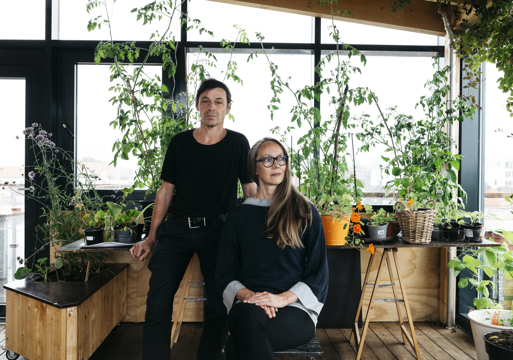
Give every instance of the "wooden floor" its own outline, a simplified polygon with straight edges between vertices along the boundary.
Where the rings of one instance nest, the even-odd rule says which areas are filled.
[[[433,359],[437,360],[454,359],[464,360],[477,359],[472,337],[461,329],[449,330],[437,324],[420,322],[415,324],[418,341],[420,345],[422,359]],[[397,323],[371,323],[364,349],[362,359],[377,359],[381,360],[396,359],[415,359],[414,354],[410,346],[399,343],[401,336],[399,327]],[[124,323],[116,327],[90,359],[95,360],[139,360],[142,356],[142,324]],[[316,334],[324,351],[323,360],[354,359],[356,355],[353,343],[349,343],[350,330],[342,329],[317,329]],[[194,360],[202,329],[202,323],[184,323],[177,343],[172,347],[171,360]],[[4,346],[5,327],[0,325],[0,344]],[[5,351],[1,350],[0,360],[6,359]],[[277,358],[283,360],[290,360],[298,358]],[[18,360],[26,360],[23,356]]]

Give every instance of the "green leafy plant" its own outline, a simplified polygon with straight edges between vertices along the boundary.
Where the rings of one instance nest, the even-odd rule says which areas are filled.
[[[85,214],[82,218],[82,219],[87,227],[92,228],[104,228],[106,224],[106,219],[108,222],[108,218],[110,215],[102,210],[99,210],[95,213],[93,212]]]
[[[361,73],[359,68],[351,64],[350,58],[359,58],[362,64],[366,64],[366,58],[359,50],[341,42],[340,33],[332,17],[331,37],[336,41],[336,51],[327,55],[316,65],[315,70],[321,79],[316,83],[296,90],[291,87],[289,79],[285,79],[280,76],[277,65],[271,60],[270,53],[263,46],[264,37],[260,34],[256,34],[262,45],[262,50],[250,56],[250,59],[259,54],[264,54],[268,62],[271,73],[271,87],[273,95],[268,106],[272,119],[281,102],[281,94],[287,91],[294,99],[294,105],[291,110],[291,125],[284,129],[277,127],[272,131],[281,136],[283,141],[295,127],[307,127],[306,133],[297,140],[297,147],[294,152],[290,148],[292,173],[300,180],[298,189],[314,203],[322,214],[327,215],[341,216],[352,213],[352,206],[362,194],[363,184],[353,174],[349,174],[347,159],[351,157],[348,141],[350,138],[349,130],[356,126],[351,120],[351,106],[358,106],[372,101],[372,95],[368,88],[349,86],[352,74]],[[322,118],[319,108],[313,105],[314,100],[319,100],[322,93],[329,97],[329,105],[333,110],[328,117]],[[342,10],[335,9],[336,1],[321,1],[320,5],[330,6],[332,14],[353,15]],[[353,154],[353,165],[357,165]]]
[[[377,212],[374,212],[370,219],[371,223],[367,225],[375,226],[379,226],[387,224],[388,222],[395,221],[395,216],[391,213],[387,213],[383,208],[379,208]]]
[[[91,274],[99,272],[107,256],[103,253],[66,253],[56,254],[55,264],[47,264],[47,257],[41,258],[41,252],[50,248],[55,245],[65,245],[83,238],[82,228],[84,224],[83,217],[86,212],[98,212],[103,205],[103,201],[94,188],[98,177],[82,164],[75,161],[73,155],[57,147],[51,139],[53,134],[45,131],[39,124],[35,123],[23,131],[25,138],[29,143],[29,148],[33,153],[34,163],[28,166],[28,174],[29,190],[24,194],[27,199],[41,208],[43,221],[37,226],[34,235],[37,241],[37,246],[32,255],[20,262],[24,265],[18,268],[15,275],[17,279],[25,278],[35,269],[47,280],[47,273],[52,269],[59,269],[64,277],[82,278],[86,271],[87,263],[91,261]]]
[[[479,211],[474,211],[472,212],[467,212],[465,213],[465,217],[469,218],[469,220],[468,224],[472,225],[470,226],[475,226],[479,223],[482,223],[481,219],[483,219],[485,215],[483,212]]]
[[[495,276],[500,278],[503,276],[509,280],[513,279],[513,252],[508,249],[508,243],[513,244],[508,240],[499,247],[495,247],[465,248],[460,256],[450,261],[447,266],[454,269],[456,277],[465,269],[469,271],[471,276],[460,277],[458,284],[458,288],[466,288],[469,284],[475,288],[479,295],[473,301],[474,306],[478,309],[492,309],[497,306],[490,297],[490,293],[489,288],[496,286],[492,280],[481,280],[479,272],[483,272],[491,279]]]
[[[421,203],[431,199],[437,199],[446,205],[451,202],[459,191],[465,199],[466,194],[457,181],[456,173],[459,169],[461,156],[453,153],[454,142],[444,129],[457,121],[463,121],[464,117],[471,117],[476,108],[467,104],[460,98],[449,99],[450,89],[448,83],[449,67],[445,67],[434,72],[433,77],[427,82],[425,87],[430,91],[429,95],[421,97],[416,106],[422,108],[424,112],[424,119],[415,119],[411,116],[398,113],[396,108],[391,108],[384,114],[375,100],[381,115],[380,121],[375,122],[366,117],[361,117],[361,124],[363,131],[356,135],[363,142],[362,151],[370,151],[371,147],[383,144],[386,148],[385,152],[391,155],[381,155],[385,164],[380,166],[383,172],[394,177],[385,186],[386,195],[395,192],[398,198],[413,199]],[[435,57],[433,65],[438,67],[438,61]]]

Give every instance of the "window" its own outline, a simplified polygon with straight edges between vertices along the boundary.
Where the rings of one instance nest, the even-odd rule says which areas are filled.
[[[2,16],[0,23],[0,40],[41,40],[45,39],[45,1],[39,0],[18,0],[14,1],[2,1],[0,4]]]

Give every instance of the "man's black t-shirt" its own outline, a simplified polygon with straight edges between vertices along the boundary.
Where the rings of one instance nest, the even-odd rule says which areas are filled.
[[[174,136],[170,142],[162,168],[161,179],[175,185],[175,193],[169,211],[179,216],[208,217],[228,213],[236,204],[237,178],[243,184],[253,182],[248,170],[247,161],[249,149],[248,139],[242,134],[227,129],[227,134],[221,141],[212,145],[203,145],[196,141],[193,135],[193,130],[184,131]]]

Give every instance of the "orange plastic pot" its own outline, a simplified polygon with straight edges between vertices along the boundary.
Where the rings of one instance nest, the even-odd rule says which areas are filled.
[[[349,229],[349,216],[343,216],[342,218],[338,218],[331,216],[326,215],[322,215],[321,218],[325,236],[326,245],[331,246],[341,246],[345,244]]]

